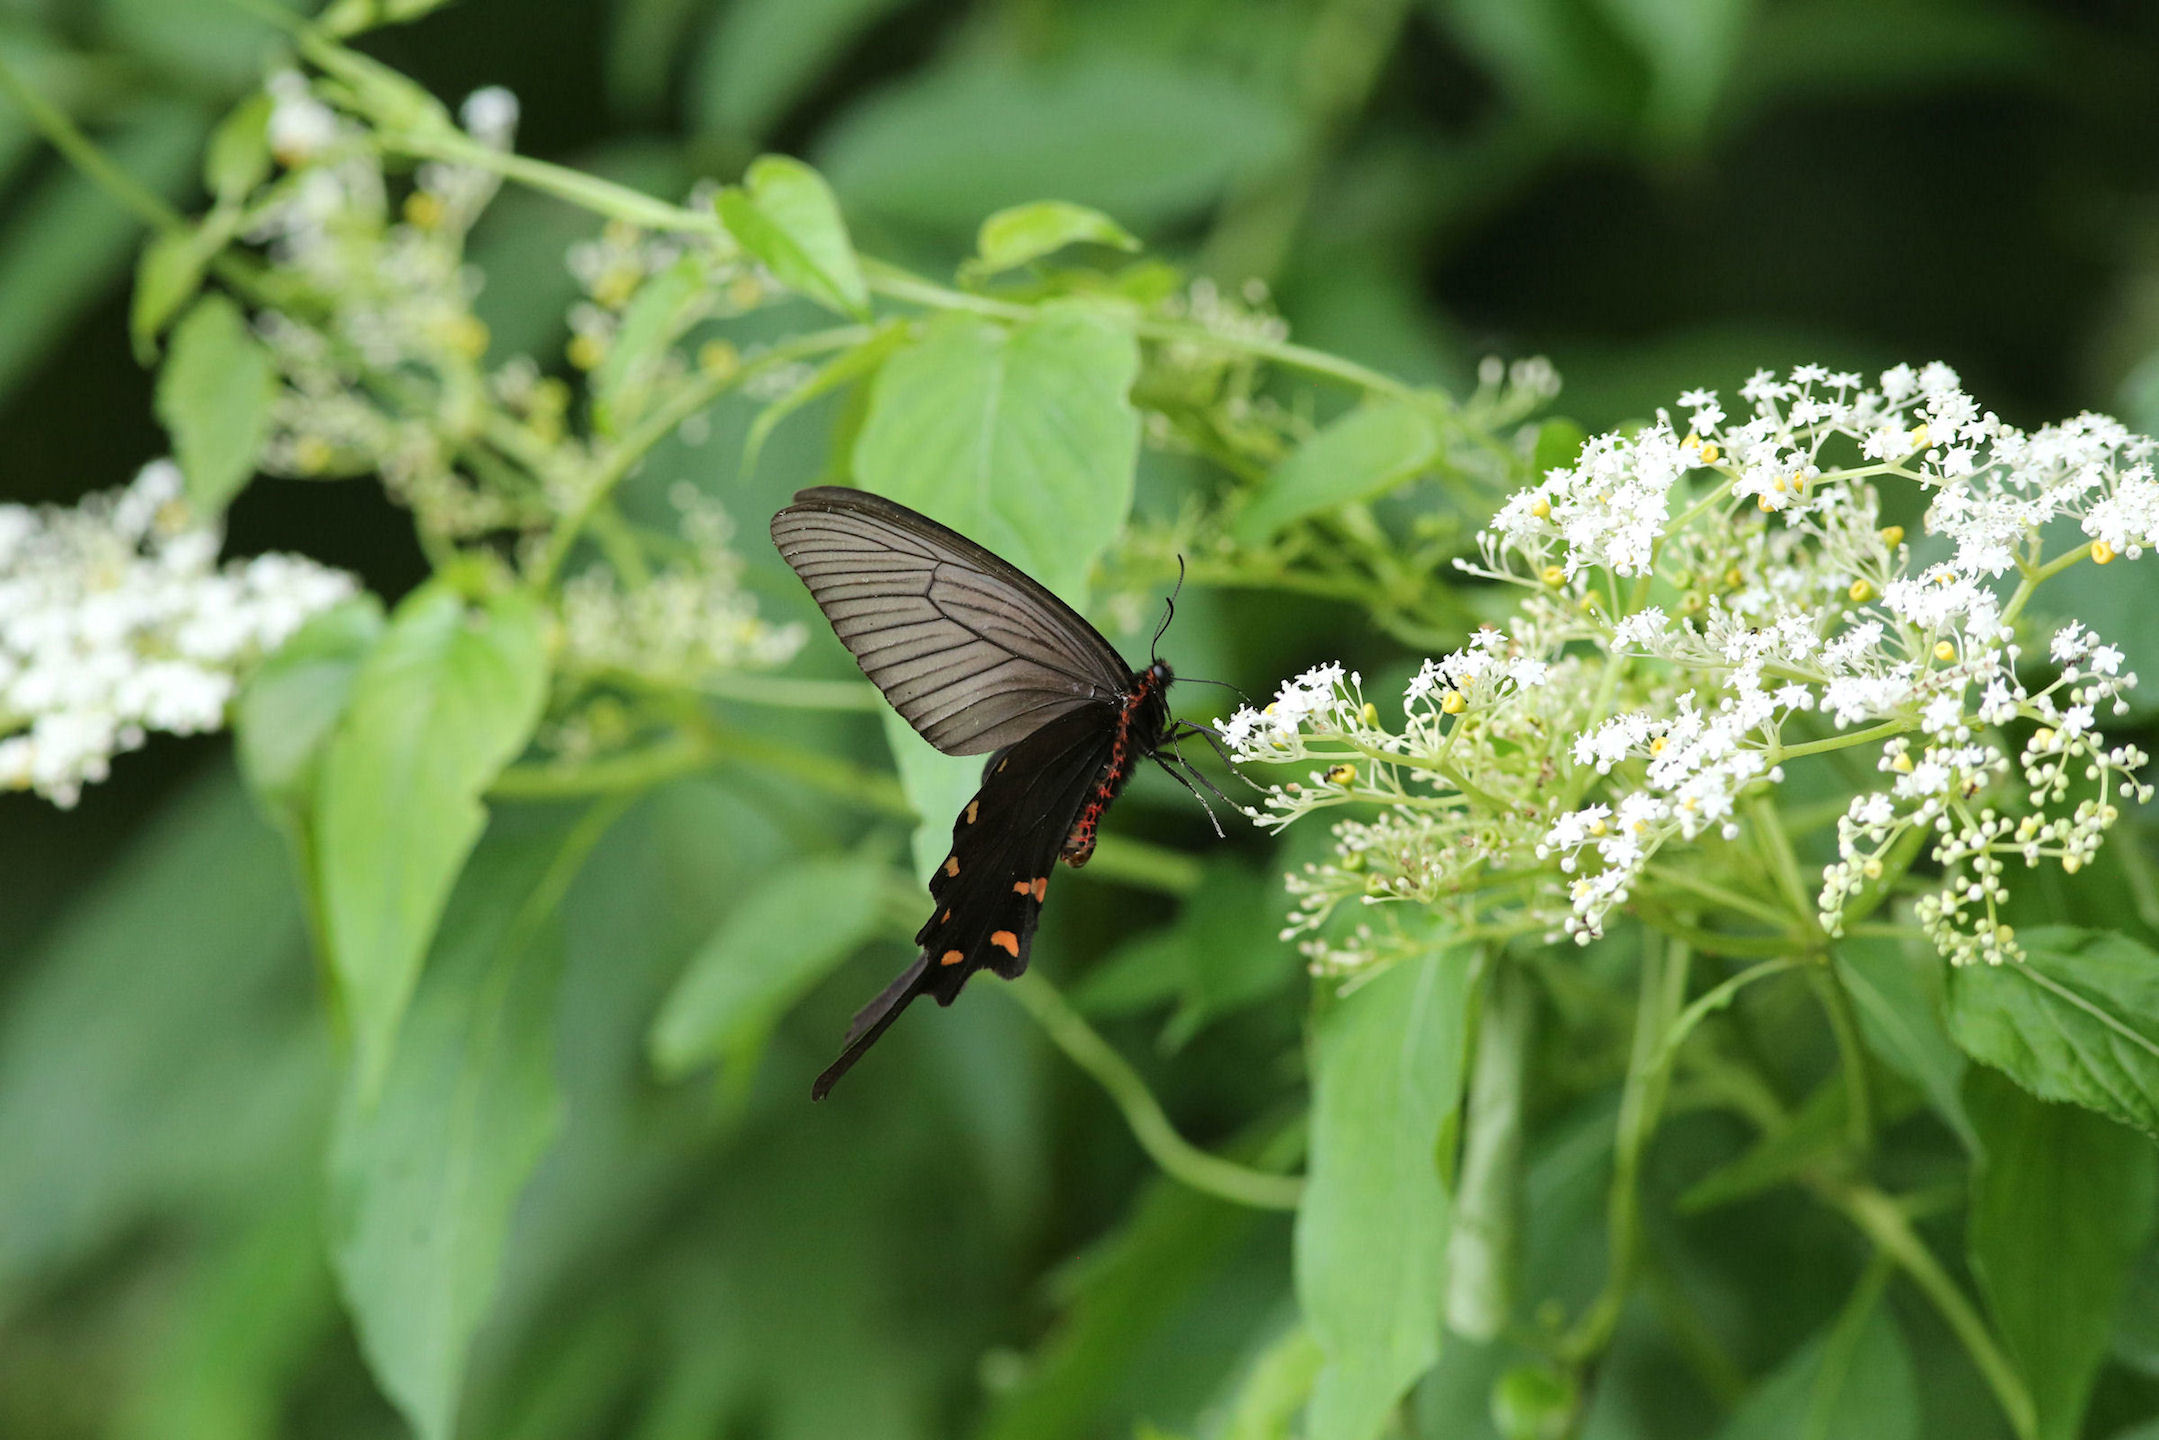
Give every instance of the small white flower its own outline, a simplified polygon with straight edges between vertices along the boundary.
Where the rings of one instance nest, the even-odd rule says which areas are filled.
[[[520,105],[514,93],[502,86],[487,86],[472,92],[460,107],[460,120],[464,128],[477,139],[493,148],[506,150],[511,147],[520,114]]]

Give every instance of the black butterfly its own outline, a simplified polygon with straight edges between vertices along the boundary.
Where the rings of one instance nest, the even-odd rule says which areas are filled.
[[[991,752],[980,789],[955,820],[950,854],[929,881],[935,909],[915,937],[922,954],[855,1017],[839,1057],[814,1083],[812,1097],[820,1100],[917,995],[929,994],[949,1006],[973,972],[986,967],[1008,980],[1024,972],[1054,862],[1083,866],[1094,849],[1099,819],[1142,761],[1200,727],[1175,727],[1165,698],[1173,673],[1159,658],[1135,672],[1088,622],[1037,582],[982,547],[905,506],[856,489],[817,487],[801,491],[771,522],[772,537],[858,663],[902,717],[940,751],[958,756]]]

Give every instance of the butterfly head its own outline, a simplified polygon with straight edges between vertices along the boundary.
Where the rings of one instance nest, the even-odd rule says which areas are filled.
[[[1144,673],[1150,689],[1159,692],[1166,689],[1175,677],[1171,668],[1166,662],[1156,659],[1150,665]]]

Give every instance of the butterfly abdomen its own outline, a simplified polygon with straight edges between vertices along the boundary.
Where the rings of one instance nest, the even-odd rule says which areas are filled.
[[[1086,865],[1095,848],[1100,818],[1129,781],[1137,765],[1156,748],[1167,714],[1164,692],[1172,677],[1168,665],[1157,662],[1144,671],[1137,672],[1120,708],[1110,756],[1065,840],[1060,857],[1074,869]]]

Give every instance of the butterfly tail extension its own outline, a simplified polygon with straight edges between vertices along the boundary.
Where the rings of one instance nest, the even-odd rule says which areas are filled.
[[[927,954],[917,957],[915,962],[855,1015],[849,1026],[840,1056],[818,1076],[812,1087],[812,1100],[822,1100],[836,1083],[876,1041],[914,999],[932,987],[927,983],[929,963]]]

